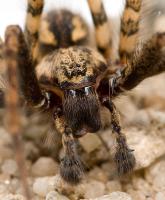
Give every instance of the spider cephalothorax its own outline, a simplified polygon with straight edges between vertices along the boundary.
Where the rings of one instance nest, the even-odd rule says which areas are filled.
[[[117,60],[113,57],[112,50],[112,39],[109,30],[106,14],[101,0],[97,0],[94,5],[92,0],[88,0],[88,2],[96,30],[96,40],[98,49],[104,54],[105,58],[95,50],[88,47],[78,46],[87,39],[88,31],[84,21],[78,16],[64,10],[60,12],[52,11],[41,21],[41,16],[44,3],[43,0],[28,0],[28,10],[25,29],[25,35],[18,26],[9,26],[6,32],[5,43],[1,42],[0,61],[5,60],[8,73],[9,90],[6,94],[6,105],[11,124],[10,132],[18,139],[19,125],[18,121],[12,118],[10,111],[18,109],[18,88],[16,83],[17,71],[21,93],[27,103],[36,109],[47,111],[51,115],[55,126],[54,127],[62,136],[62,141],[64,149],[64,156],[61,161],[60,172],[64,180],[72,184],[77,184],[82,179],[83,166],[76,149],[75,140],[88,132],[97,132],[101,127],[100,111],[101,106],[105,107],[111,112],[111,120],[112,130],[116,138],[116,148],[114,158],[119,174],[123,174],[132,170],[135,165],[135,159],[131,149],[130,150],[120,124],[119,115],[113,102],[113,98],[126,91],[132,89],[144,79],[151,76],[165,71],[165,54],[164,50],[165,42],[165,32],[157,33],[150,39],[140,46],[140,48],[135,47],[138,35],[141,5],[141,0],[127,0],[123,16],[121,20],[121,30],[119,46],[120,62],[122,65],[117,66],[118,71],[114,71],[113,67]],[[2,91],[0,91],[0,104],[3,105],[4,101]],[[14,99],[10,96],[14,90]],[[72,45],[78,45],[76,46],[68,47]],[[15,139],[15,145],[17,140]]]
[[[42,86],[44,88],[49,91],[54,92],[54,95],[61,97],[61,103],[65,118],[70,126],[75,132],[72,134],[76,135],[74,136],[83,134],[85,130],[87,131],[94,132],[98,130],[101,126],[100,116],[99,111],[99,99],[96,91],[98,86],[101,79],[105,73],[107,67],[105,59],[97,52],[91,49],[84,47],[80,47],[76,46],[70,48],[57,50],[51,53],[43,59],[36,69],[36,72],[39,82]]]

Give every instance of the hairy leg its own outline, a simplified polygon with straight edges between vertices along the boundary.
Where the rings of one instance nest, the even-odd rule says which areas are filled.
[[[6,109],[6,120],[7,128],[10,134],[12,135],[14,148],[18,165],[22,181],[27,199],[30,200],[30,196],[28,188],[27,179],[27,174],[25,166],[25,162],[23,152],[23,147],[21,137],[21,117],[19,101],[19,97],[18,68],[19,63],[18,61],[19,45],[18,34],[19,30],[18,27],[8,27],[5,34],[5,39],[4,58],[5,58],[8,82],[8,86],[6,90],[5,98],[6,102],[5,101]]]
[[[165,72],[165,49],[164,51],[165,43],[165,33],[157,33],[143,45],[138,49],[136,49],[131,59],[127,64],[125,68],[121,70],[121,74],[117,78],[116,74],[112,79],[115,84],[109,86],[116,92],[113,95],[115,96],[119,94],[124,91],[130,90],[137,86],[140,82],[149,77],[156,75],[160,73]]]
[[[94,0],[88,0],[89,7],[91,12],[96,31],[95,33],[96,35],[96,41],[98,49],[104,54],[107,59],[111,58],[112,48],[112,39],[110,33],[110,28],[108,22],[107,16],[104,9],[102,1],[100,0],[92,1]]]
[[[150,39],[144,44],[139,45],[135,50],[131,58],[127,63],[127,65],[123,68],[121,68],[114,73],[115,72],[111,70],[107,71],[106,77],[102,80],[98,89],[100,96],[104,96],[108,95],[112,98],[116,97],[122,93],[130,90],[137,86],[145,79],[163,72],[165,72],[165,49],[164,51],[165,43],[165,33],[163,32],[161,33],[157,33],[153,35],[151,39]]]
[[[65,120],[64,120],[62,115],[61,114],[61,110],[59,113],[59,108],[55,113],[55,126],[58,132],[62,134],[62,142],[64,150],[64,157],[61,159],[60,170],[61,177],[67,182],[73,185],[77,184],[81,181],[83,174],[83,164],[79,157],[77,152],[75,140],[73,137],[72,130],[66,125]]]
[[[35,63],[37,62],[38,50],[38,46],[39,30],[40,26],[41,18],[42,13],[44,4],[44,0],[28,0],[27,14],[26,18],[25,33],[26,39],[29,46],[30,51],[34,62]]]
[[[123,15],[121,19],[121,30],[120,37],[119,50],[120,56],[122,63],[126,64],[127,59],[131,59],[130,58],[134,50],[138,37],[139,26],[140,18],[140,12],[141,8],[142,0],[126,0],[126,4],[125,9]]]
[[[32,63],[32,59],[27,46],[23,33],[19,27],[17,26],[11,26],[7,29],[12,30],[12,31],[16,41],[17,41],[17,57],[19,80],[20,89],[23,96],[27,102],[29,104],[37,108],[39,108],[46,107],[48,102],[47,101],[45,95],[44,97],[40,89],[38,81],[35,74],[34,68]]]
[[[114,158],[115,162],[117,166],[119,176],[129,172],[134,168],[136,161],[131,149],[128,147],[125,135],[122,133],[120,123],[119,114],[117,111],[115,106],[108,96],[107,98],[103,98],[102,102],[104,106],[108,108],[111,114],[111,119],[112,131],[114,132],[116,139],[116,150]]]

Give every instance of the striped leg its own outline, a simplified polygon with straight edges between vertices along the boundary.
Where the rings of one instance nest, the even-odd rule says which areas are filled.
[[[89,7],[92,15],[95,27],[96,41],[98,49],[104,54],[107,59],[111,58],[112,48],[112,39],[110,33],[110,28],[108,22],[107,16],[106,14],[101,0],[97,0],[93,1],[94,0],[88,0]]]
[[[38,62],[37,61],[38,51],[38,44],[39,30],[41,18],[41,16],[43,9],[44,4],[44,0],[28,0],[27,14],[26,18],[25,33],[26,38],[27,42],[27,44],[29,44],[30,51],[32,55],[34,63]]]
[[[23,149],[21,137],[21,119],[19,101],[19,97],[18,74],[18,64],[19,66],[18,58],[19,48],[18,33],[19,29],[16,28],[18,27],[8,27],[6,31],[5,38],[5,44],[4,55],[6,63],[7,70],[8,86],[6,90],[5,98],[6,102],[5,101],[6,109],[6,120],[7,128],[10,134],[12,135],[14,148],[19,169],[23,185],[27,199],[30,200],[30,195],[28,189],[27,179],[27,174],[25,166],[25,162],[23,153]]]
[[[165,72],[165,32],[161,32],[163,33],[157,33],[153,35],[151,39],[150,39],[144,44],[143,44],[141,48],[135,50],[130,60],[127,64],[125,68],[124,68],[116,75],[113,76],[115,77],[110,78],[110,86],[109,83],[109,79],[105,80],[105,82],[102,86],[110,87],[111,95],[114,97],[125,91],[130,90],[137,86],[140,82],[149,77],[156,75],[160,73]]]
[[[118,113],[116,108],[112,101],[109,98],[109,96],[103,98],[102,102],[105,107],[108,108],[111,114],[111,120],[112,130],[115,135],[116,139],[116,150],[114,158],[114,160],[117,166],[119,176],[120,175],[122,175],[131,171],[132,171],[135,166],[136,162],[136,161],[131,149],[128,146],[127,141],[125,136],[122,132],[121,126],[120,124],[119,113]]]
[[[126,64],[126,60],[129,59],[130,59],[132,53],[133,53],[137,40],[139,28],[140,14],[142,0],[126,0],[126,4],[125,9],[123,15],[121,19],[121,30],[119,46],[119,50],[121,61],[124,64]]]
[[[151,76],[156,75],[160,73],[165,71],[165,32],[163,33],[157,33],[143,45],[141,49],[135,50],[133,56],[128,64],[126,68],[123,69],[122,75],[122,79],[120,83],[120,84],[124,89],[129,90],[133,88],[139,84],[142,80]]]
[[[73,134],[71,129],[66,125],[65,121],[62,116],[61,110],[59,109],[56,110],[54,116],[56,130],[62,135],[62,142],[64,150],[64,156],[61,160],[60,167],[60,173],[62,178],[67,182],[73,185],[78,184],[81,180],[83,176],[83,168],[84,170],[83,164],[78,155],[76,147],[75,140],[73,137]]]

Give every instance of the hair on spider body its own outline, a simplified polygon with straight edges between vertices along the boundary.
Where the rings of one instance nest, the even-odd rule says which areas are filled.
[[[95,132],[101,128],[100,111],[100,107],[103,106],[107,108],[111,114],[111,119],[112,131],[116,139],[116,150],[114,158],[118,171],[120,175],[131,171],[134,167],[136,162],[132,150],[129,149],[126,138],[123,133],[121,128],[119,114],[113,102],[114,97],[118,96],[125,91],[132,89],[146,78],[165,71],[165,54],[164,50],[165,42],[165,33],[157,33],[150,39],[137,51],[135,44],[139,27],[139,15],[141,7],[141,0],[126,0],[126,6],[121,21],[121,27],[125,26],[125,29],[121,28],[120,40],[119,44],[120,60],[125,66],[120,66],[120,73],[111,73],[112,65],[109,65],[105,58],[99,52],[88,47],[80,46],[87,38],[88,30],[82,18],[65,10],[59,11],[52,11],[43,18],[41,16],[44,5],[44,0],[28,0],[28,5],[25,29],[25,33],[23,33],[19,26],[11,26],[7,29],[6,33],[16,45],[13,51],[16,50],[13,59],[18,69],[20,91],[23,95],[26,102],[37,110],[42,110],[46,111],[52,116],[54,127],[62,136],[62,140],[64,151],[64,156],[61,162],[60,169],[60,173],[64,180],[72,184],[76,184],[80,182],[83,174],[83,164],[78,155],[76,147],[76,140],[88,132]],[[106,14],[101,0],[97,0],[94,5],[92,0],[88,0],[89,7],[93,17],[96,30],[96,36],[97,48],[101,49],[107,59],[112,58],[112,39],[110,33]],[[0,103],[3,104],[3,94],[0,93]],[[1,57],[9,60],[8,55]],[[131,26],[128,25],[131,20]],[[8,69],[11,66],[7,65]],[[76,45],[71,47],[69,45]]]

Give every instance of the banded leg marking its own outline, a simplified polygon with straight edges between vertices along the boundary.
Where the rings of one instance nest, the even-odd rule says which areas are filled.
[[[141,8],[142,0],[126,0],[126,4],[125,9],[123,15],[121,19],[121,31],[120,36],[119,51],[121,60],[123,64],[126,64],[127,59],[131,59],[130,58],[133,52],[137,41],[138,35],[140,18],[140,14]]]
[[[108,22],[107,16],[105,12],[103,4],[101,0],[97,0],[93,1],[94,0],[88,0],[89,7],[92,15],[93,20],[95,27],[96,41],[98,49],[104,54],[107,59],[108,59],[111,57],[112,47],[112,39],[110,33],[110,28]]]

